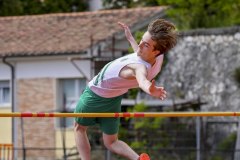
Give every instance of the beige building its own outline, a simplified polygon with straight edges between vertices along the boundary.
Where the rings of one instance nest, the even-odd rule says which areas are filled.
[[[72,112],[78,99],[86,85],[87,81],[91,79],[107,61],[128,53],[129,44],[125,38],[123,30],[118,26],[117,22],[120,21],[128,24],[133,32],[141,29],[145,29],[150,21],[163,16],[164,7],[151,7],[147,8],[142,8],[115,10],[106,10],[89,12],[27,16],[9,17],[0,17],[0,112]],[[15,152],[15,157],[22,158],[24,152],[21,149],[26,148],[25,156],[30,159],[55,159],[63,157],[63,145],[68,149],[75,148],[75,144],[73,134],[73,118],[67,118],[65,125],[63,119],[57,118],[15,118],[13,119],[0,117],[0,144],[14,144],[15,149],[20,149]],[[66,132],[61,132],[64,126]]]

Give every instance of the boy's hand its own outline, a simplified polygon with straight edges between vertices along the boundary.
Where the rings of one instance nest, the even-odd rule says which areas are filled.
[[[159,87],[155,85],[155,80],[152,80],[152,83],[149,89],[150,93],[150,95],[154,96],[152,97],[161,98],[159,99],[164,100],[166,97],[167,92],[165,91],[163,87]]]
[[[118,22],[119,25],[124,29],[125,33],[127,39],[131,38],[132,36],[131,32],[128,26],[125,24],[121,22]]]
[[[125,35],[127,39],[131,45],[135,53],[136,51],[137,53],[138,47],[138,45],[133,36],[128,26],[125,24],[121,22],[118,22],[119,25],[124,29],[125,33]]]

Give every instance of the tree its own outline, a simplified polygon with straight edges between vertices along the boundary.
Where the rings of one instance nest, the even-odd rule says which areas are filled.
[[[240,23],[240,0],[227,0],[229,1],[221,0],[156,0],[158,1],[158,5],[167,5],[171,8],[167,11],[167,15],[175,21],[180,29],[189,29],[202,28],[223,27],[228,26],[239,25]]]
[[[189,29],[204,28],[221,27],[237,25],[240,25],[240,0],[103,0],[104,6],[108,8],[130,8],[140,6],[142,7],[147,6],[169,6],[169,8],[166,12],[168,17],[177,24],[178,28],[182,30]]]
[[[43,11],[42,8],[43,3],[39,0],[21,0],[21,5],[23,9],[23,10],[22,14],[25,15],[40,14],[45,12]]]
[[[57,13],[76,12],[83,11],[87,10],[88,6],[86,0],[0,0],[0,16],[8,16],[25,15],[42,14],[53,13]]]
[[[43,5],[43,11],[46,13],[59,13],[72,12],[83,11],[87,9],[87,3],[85,1],[81,0],[44,0]]]
[[[0,16],[8,16],[21,15],[23,11],[22,4],[21,6],[21,1],[19,0],[0,0]]]

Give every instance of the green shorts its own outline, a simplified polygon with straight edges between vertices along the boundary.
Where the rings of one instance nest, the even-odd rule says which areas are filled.
[[[86,87],[77,104],[76,108],[74,112],[77,113],[110,113],[121,112],[121,104],[122,96],[115,97],[113,98],[104,98],[97,95],[87,87]],[[100,125],[100,129],[106,134],[110,135],[118,133],[120,118],[114,118],[116,117],[110,118],[92,118],[76,117],[75,120],[78,123],[84,126],[89,126],[93,125],[98,124]]]

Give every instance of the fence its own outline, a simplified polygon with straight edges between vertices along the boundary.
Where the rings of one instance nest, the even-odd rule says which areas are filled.
[[[13,145],[11,144],[0,144],[0,160],[12,160],[14,156],[13,155]]]
[[[109,116],[121,117],[122,125],[119,132],[119,137],[126,142],[139,153],[146,152],[151,155],[152,159],[163,160],[170,160],[174,159],[179,160],[234,160],[234,153],[238,151],[235,148],[236,143],[239,112],[226,112],[219,114],[219,112],[210,112],[206,113],[202,112],[188,113],[184,112],[178,113],[179,112],[162,113],[156,114],[151,113],[147,114],[140,113],[110,114],[106,114]],[[92,160],[124,160],[120,157],[107,151],[106,150],[101,139],[101,133],[97,127],[89,127],[89,136],[92,149]],[[44,152],[53,151],[64,149],[62,148],[31,148],[28,147],[24,148],[14,148],[20,152],[25,150],[26,154],[26,159],[32,158],[30,153],[42,151],[40,156],[44,156]],[[48,157],[48,159],[67,160],[79,159],[77,152],[76,148],[65,148],[67,154],[60,157]],[[16,117],[26,116],[31,117],[53,117],[54,115],[39,113],[33,114],[27,113],[29,114],[15,114]],[[219,120],[218,114],[225,117],[226,120],[221,119]],[[74,114],[70,114],[72,117],[77,116]],[[83,114],[88,117],[93,115]],[[60,117],[63,115],[55,114]],[[5,152],[6,155],[11,153]],[[236,118],[233,122],[232,118]],[[47,157],[43,157],[42,158],[47,159]],[[133,117],[139,117],[137,118],[131,118]],[[148,117],[146,118],[140,118],[142,117]]]

